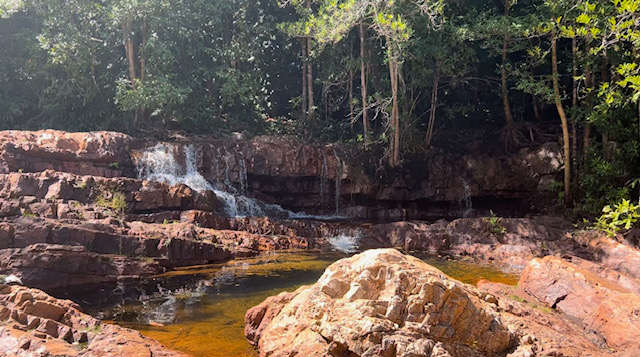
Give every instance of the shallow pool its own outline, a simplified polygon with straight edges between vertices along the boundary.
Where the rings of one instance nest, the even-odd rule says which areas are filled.
[[[173,349],[185,352],[194,356],[227,357],[256,356],[255,352],[245,339],[243,334],[245,312],[268,297],[284,291],[294,291],[298,286],[315,283],[328,265],[347,255],[336,253],[304,252],[288,252],[268,254],[253,258],[235,260],[224,264],[194,267],[133,283],[122,284],[115,286],[91,287],[80,291],[76,291],[67,297],[81,304],[86,312],[101,319],[137,330]],[[423,255],[419,257],[454,278],[474,285],[480,278],[509,284],[516,284],[518,276],[484,264]]]

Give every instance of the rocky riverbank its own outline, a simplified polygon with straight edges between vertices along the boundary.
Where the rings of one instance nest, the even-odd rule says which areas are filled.
[[[511,203],[530,211],[536,200],[548,194],[546,187],[561,165],[553,144],[502,158],[436,155],[425,162],[427,174],[396,173],[377,176],[367,173],[347,151],[330,146],[310,146],[282,139],[260,138],[249,140],[185,139],[170,143],[145,142],[118,133],[11,132],[0,132],[0,274],[16,274],[26,286],[50,291],[132,280],[164,273],[180,267],[215,263],[275,250],[306,249],[338,249],[351,252],[380,248],[468,256],[524,273],[519,288],[484,284],[478,289],[463,285],[415,261],[390,252],[370,257],[378,266],[389,265],[389,278],[402,283],[394,287],[366,286],[362,289],[383,290],[385,294],[343,301],[348,292],[376,277],[366,266],[356,273],[343,265],[329,292],[320,287],[303,288],[295,293],[282,295],[250,314],[248,335],[269,356],[293,349],[329,348],[335,354],[427,355],[431,354],[472,355],[550,351],[556,355],[602,355],[610,349],[623,353],[633,351],[628,342],[636,336],[633,329],[622,335],[615,331],[635,322],[636,308],[616,302],[632,301],[640,289],[640,252],[632,241],[615,240],[592,232],[573,233],[574,226],[557,216],[534,216],[530,218],[458,217],[483,213],[483,207],[470,205],[475,202]],[[296,327],[305,333],[295,345],[261,342],[262,330],[269,331],[261,315],[274,319],[299,295],[334,308],[308,312]],[[3,318],[7,346],[20,347],[24,332],[46,341],[59,336],[34,334],[38,326],[19,316],[13,286],[0,301],[0,308],[11,312]],[[448,298],[421,303],[408,310],[410,300],[426,298],[414,286],[430,286],[457,301],[462,308],[450,307]],[[348,316],[356,305],[359,310],[352,318],[373,318],[382,314],[385,320],[353,325],[342,324],[340,312]],[[42,346],[54,346],[36,341],[14,354],[31,355]],[[336,319],[318,332],[315,321],[321,313]],[[460,330],[457,319],[463,317],[479,331]],[[446,216],[450,218],[422,222],[411,218]],[[563,313],[547,315],[530,304]],[[60,303],[38,291],[38,299]],[[571,342],[572,349],[560,344],[561,337]],[[322,217],[290,211],[303,209]],[[325,281],[328,285],[334,270],[328,270]],[[589,305],[580,301],[582,295],[589,296]],[[342,217],[325,216],[338,210]],[[571,281],[560,286],[557,281]]]
[[[422,261],[394,250],[381,249],[368,251],[337,262],[328,268],[316,284],[269,298],[247,312],[245,319],[245,335],[260,350],[260,356],[509,356],[637,356],[640,351],[638,343],[640,320],[637,281],[627,276],[625,287],[609,279],[595,265],[576,258],[572,261],[550,256],[532,260],[527,266],[517,287],[482,281],[475,287],[457,282]]]
[[[58,356],[62,357],[99,356],[140,356],[181,357],[186,355],[168,349],[153,340],[144,337],[138,332],[113,325],[103,323],[81,312],[76,304],[70,301],[56,299],[39,290],[18,286],[0,286],[0,356]]]

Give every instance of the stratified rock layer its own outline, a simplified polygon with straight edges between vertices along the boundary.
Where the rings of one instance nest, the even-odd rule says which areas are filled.
[[[270,298],[247,312],[245,334],[259,348],[261,356],[345,356],[349,355],[370,356],[475,356],[498,355],[513,346],[515,338],[500,321],[492,306],[483,300],[475,289],[451,279],[441,272],[420,260],[391,249],[371,250],[337,262],[328,268],[315,285],[301,288],[294,293],[286,293]]]

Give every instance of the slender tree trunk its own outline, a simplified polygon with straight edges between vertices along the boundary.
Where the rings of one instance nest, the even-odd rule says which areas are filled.
[[[602,83],[608,83],[612,80],[609,71],[609,59],[608,55],[605,50],[602,56],[603,58],[601,69],[601,79]],[[602,142],[606,158],[610,160],[612,152],[610,152],[609,141],[608,130],[604,129],[602,136]]]
[[[433,134],[435,123],[437,107],[438,96],[439,78],[440,80],[439,67],[440,63],[438,61],[434,70],[433,87],[431,101],[431,109],[429,117],[429,121],[427,129],[426,142],[427,146],[430,146],[433,138]]]
[[[539,102],[536,96],[534,95],[532,100],[533,102],[534,118],[535,116],[536,121],[540,121],[540,113]]]
[[[306,39],[302,39],[301,42],[302,64],[302,98],[301,109],[303,118],[306,118],[307,114],[307,106],[308,102],[307,95],[307,64],[306,66],[307,58],[307,53],[306,46],[307,42]]]
[[[567,117],[562,104],[559,86],[557,54],[557,40],[555,28],[552,28],[551,36],[552,64],[552,78],[554,95],[556,107],[561,120],[563,134],[564,162],[564,201],[566,206],[571,206],[571,172],[570,143],[568,123]]]
[[[135,91],[138,87],[138,77],[136,69],[136,63],[138,59],[135,52],[135,48],[132,37],[132,25],[131,20],[127,20],[123,22],[122,26],[124,41],[125,53],[128,61],[128,65],[129,75],[131,85],[131,89]],[[134,110],[134,115],[133,126],[138,128],[139,122],[143,115],[141,108],[137,108],[139,109]]]
[[[587,89],[586,103],[589,111],[593,108],[593,94],[590,92],[593,88],[594,82],[593,75],[589,67],[590,66],[585,66],[585,85]],[[587,120],[585,123],[583,135],[583,160],[587,154],[591,144],[591,125]],[[586,44],[586,48],[587,54],[590,49],[588,40]]]
[[[313,82],[313,72],[311,54],[312,45],[311,38],[306,38],[306,55],[307,77],[307,82],[308,110],[308,117],[310,121],[313,121],[315,117],[314,111],[315,109],[314,97]],[[305,5],[306,8],[309,12],[311,9],[311,0],[306,0]]]
[[[367,106],[368,106],[366,71],[365,52],[365,45],[366,47],[365,38],[365,33],[366,31],[363,22],[360,22],[359,28],[360,40],[360,73],[361,85],[362,107],[363,132],[365,145],[369,145],[370,141],[369,135],[370,129]]]
[[[392,94],[392,105],[391,124],[393,132],[391,143],[391,150],[390,165],[397,168],[400,164],[400,134],[398,96],[398,63],[392,49],[389,49],[390,53],[389,64],[390,75]]]
[[[349,65],[349,90],[348,88],[349,94],[349,108],[350,112],[349,112],[351,132],[354,133],[354,88],[353,83],[355,75],[355,70]],[[353,41],[350,41],[350,64],[353,64],[354,62],[353,45]]]
[[[512,112],[508,95],[507,71],[506,67],[509,39],[508,35],[504,35],[503,38],[502,54],[501,71],[501,93],[503,104],[504,113],[505,113],[506,126],[510,128],[514,127],[514,120]],[[504,16],[508,16],[510,12],[510,0],[505,0]]]
[[[140,53],[140,78],[141,82],[144,82],[146,75],[146,56],[144,52],[147,44],[147,32],[148,26],[146,21],[144,21],[142,31],[142,45],[139,51]]]
[[[130,21],[125,21],[122,26],[123,33],[124,37],[124,41],[125,51],[128,62],[128,67],[131,84],[132,89],[136,91],[137,87],[136,58],[134,50],[134,46],[133,41],[131,37],[131,25]]]
[[[309,118],[312,122],[315,117],[314,109],[315,110],[314,96],[313,83],[313,71],[311,57],[311,40],[309,37],[307,40],[307,83],[308,105]]]
[[[577,122],[576,111],[578,104],[578,90],[577,75],[578,71],[577,56],[577,39],[574,35],[572,39],[572,97],[573,117],[571,121],[572,139],[572,164],[574,183],[577,183],[579,173],[578,166],[578,143]]]

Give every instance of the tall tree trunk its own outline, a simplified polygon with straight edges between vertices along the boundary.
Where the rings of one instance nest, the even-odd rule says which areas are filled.
[[[123,32],[124,40],[125,51],[128,62],[129,77],[131,82],[131,86],[133,90],[137,90],[137,83],[136,62],[136,58],[133,41],[131,37],[132,33],[131,22],[129,21],[124,21],[122,27]]]
[[[608,55],[605,50],[602,56],[601,75],[601,79],[602,83],[608,83],[612,80],[609,71],[609,59]],[[609,139],[608,130],[604,129],[602,136],[602,142],[604,150],[605,155],[607,159],[611,159],[612,154],[609,148]]]
[[[440,63],[438,61],[434,70],[433,87],[432,91],[431,104],[431,108],[427,130],[426,138],[426,142],[427,146],[430,146],[433,138],[433,134],[435,123],[436,116],[438,95],[438,91],[440,76],[439,69]]]
[[[353,67],[349,66],[349,84],[348,88],[349,96],[349,113],[351,132],[354,133],[354,88],[353,83],[355,75],[355,71]],[[354,63],[353,45],[353,41],[350,41],[350,48],[349,52],[350,60],[350,64]]]
[[[391,149],[390,166],[397,167],[400,165],[400,132],[399,117],[398,94],[398,65],[396,55],[390,47],[389,51],[389,65],[392,95],[392,105],[391,124],[393,132],[393,135],[391,139]],[[391,48],[392,46],[387,42]]]
[[[577,53],[578,49],[577,44],[577,39],[574,35],[572,39],[572,105],[573,109],[572,112],[574,116],[571,121],[572,139],[572,164],[574,183],[577,183],[579,173],[578,166],[578,143],[577,122],[576,111],[578,104],[578,92],[577,73],[578,75]]]
[[[367,108],[368,106],[366,71],[365,52],[365,45],[366,47],[365,38],[365,33],[366,31],[363,22],[360,22],[359,28],[360,40],[360,75],[361,83],[362,109],[363,130],[365,146],[370,143],[369,132],[370,134],[370,128]]]
[[[313,71],[311,57],[311,40],[309,37],[307,40],[307,83],[308,105],[309,119],[313,121],[315,117],[315,112],[314,114],[315,106],[314,101],[313,78]]]
[[[312,43],[310,37],[306,39],[306,54],[307,76],[307,82],[308,110],[308,116],[309,120],[313,121],[315,117],[314,113],[315,107],[314,99],[313,80],[313,71],[312,64],[311,55]],[[311,9],[311,0],[306,0],[305,5],[306,8],[310,13]]]
[[[534,95],[532,99],[533,103],[534,117],[536,120],[536,121],[540,121],[540,107],[539,102],[536,96]]]
[[[130,81],[131,85],[131,89],[135,91],[138,87],[138,77],[136,69],[136,63],[138,60],[137,56],[135,52],[135,48],[132,37],[132,20],[126,20],[122,22],[122,27],[124,42],[125,52],[128,62],[128,68]],[[141,107],[133,111],[134,116],[133,123],[134,128],[137,128],[142,117],[143,116]]]
[[[552,77],[554,96],[556,107],[561,120],[563,134],[564,162],[564,198],[565,206],[571,206],[571,173],[570,142],[567,116],[563,108],[559,86],[557,54],[557,37],[555,27],[551,31],[552,69]]]
[[[307,64],[306,66],[307,58],[307,53],[306,46],[307,42],[306,39],[302,39],[301,42],[302,64],[302,98],[301,105],[302,117],[306,119],[307,113],[307,106],[308,102],[307,95]]]
[[[593,107],[593,94],[591,91],[593,88],[594,83],[593,74],[589,66],[585,66],[585,84],[587,91],[586,102],[589,113]],[[591,144],[591,125],[587,120],[585,123],[583,135],[583,160],[584,160],[589,149]],[[589,42],[587,39],[586,46],[586,52],[588,53],[590,50]]]
[[[140,56],[140,78],[141,82],[144,82],[146,75],[146,56],[144,52],[147,44],[147,35],[148,25],[146,19],[143,24],[142,31],[142,45],[140,49],[139,48]]]
[[[507,70],[506,68],[508,43],[509,43],[509,38],[506,34],[503,37],[502,55],[501,70],[501,93],[503,104],[504,114],[505,112],[506,127],[513,128],[514,124],[514,120],[512,112],[508,95]],[[508,16],[510,12],[510,0],[505,0],[504,16]]]

